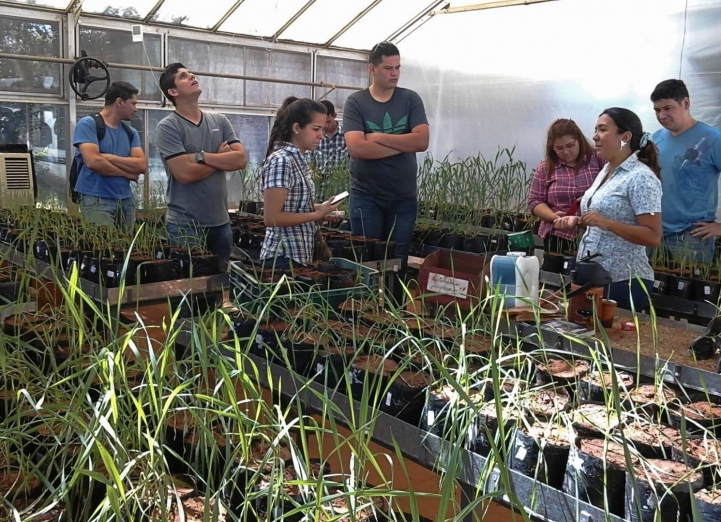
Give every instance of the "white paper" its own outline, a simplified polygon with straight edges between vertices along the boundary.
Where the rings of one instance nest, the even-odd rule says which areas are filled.
[[[429,273],[427,288],[430,291],[459,298],[467,298],[469,285],[469,281],[442,275],[443,274]]]
[[[322,373],[324,368],[323,364],[319,363],[317,365],[316,371],[317,369],[317,373]]]
[[[527,451],[525,447],[520,447],[517,452],[515,456],[516,459],[521,461],[524,460],[527,454]]]
[[[257,334],[256,337],[256,343],[259,348],[262,348],[263,344],[263,338],[261,334]]]
[[[660,287],[660,283],[662,282],[659,281],[654,281],[654,286],[653,284],[654,289],[658,289]]]

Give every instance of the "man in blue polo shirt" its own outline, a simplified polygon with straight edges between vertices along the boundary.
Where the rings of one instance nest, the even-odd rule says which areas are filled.
[[[147,162],[140,143],[138,132],[125,122],[130,121],[137,110],[137,89],[129,83],[120,81],[111,84],[105,96],[105,105],[99,113],[105,128],[101,131],[99,140],[97,115],[84,117],[77,123],[74,135],[73,143],[76,148],[76,156],[82,156],[82,164],[79,169],[77,182],[74,190],[82,195],[79,205],[82,216],[93,224],[120,227],[131,233],[133,228],[135,213],[135,205],[130,182],[137,181],[139,176],[147,171]]]
[[[714,235],[721,235],[721,224],[715,222],[718,203],[718,185],[721,168],[721,132],[693,118],[690,113],[690,99],[688,91],[683,81],[671,79],[658,84],[651,96],[658,122],[664,127],[652,136],[659,150],[663,191],[662,201],[663,243],[665,248],[676,259],[685,259],[691,262],[709,262],[713,261],[715,246]]]

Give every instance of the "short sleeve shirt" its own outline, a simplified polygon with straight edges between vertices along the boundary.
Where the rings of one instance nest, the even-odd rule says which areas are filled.
[[[204,112],[198,125],[173,112],[159,122],[156,133],[156,143],[165,167],[168,178],[166,197],[167,203],[167,222],[180,225],[191,224],[203,227],[212,227],[224,225],[229,222],[228,209],[227,172],[217,170],[202,180],[184,184],[176,180],[167,162],[174,157],[201,151],[215,153],[223,142],[231,144],[240,142],[226,116],[222,114]]]
[[[390,100],[383,102],[375,101],[368,88],[349,95],[344,107],[343,132],[358,131],[365,133],[408,134],[417,126],[428,123],[422,100],[416,92],[402,88],[395,88]],[[383,159],[367,160],[351,158],[351,189],[389,200],[415,199],[417,195],[417,179],[418,169],[416,153],[401,153]]]
[[[692,228],[695,222],[713,222],[716,218],[718,202],[718,182],[721,169],[721,131],[701,122],[697,122],[693,127],[674,137],[666,128],[655,132],[653,139],[659,150],[659,160],[664,188],[663,201],[663,228],[665,234],[680,233]]]
[[[604,183],[609,169],[608,164],[603,168],[590,188],[584,195],[581,202],[581,212],[595,211],[603,216],[625,224],[636,225],[638,215],[660,213],[662,192],[661,183],[654,173],[633,154],[621,165],[617,168],[615,174]],[[579,244],[578,251],[578,260],[589,254],[602,254],[597,260],[611,275],[614,283],[638,277],[648,280],[653,280],[654,275],[644,246],[634,244],[609,231],[596,227],[588,227]]]
[[[105,135],[102,141],[98,142],[96,122],[92,116],[86,116],[77,123],[73,138],[73,144],[76,148],[75,157],[81,156],[79,145],[87,143],[98,145],[100,153],[110,154],[121,157],[130,157],[132,148],[141,147],[139,136],[137,131],[122,121],[116,129],[106,125]],[[103,176],[91,170],[83,163],[79,171],[75,189],[78,193],[103,198],[120,200],[134,197],[129,179],[117,176]],[[131,130],[132,136],[131,140],[126,128]]]
[[[303,155],[297,147],[289,143],[281,142],[263,164],[261,172],[262,191],[273,188],[284,188],[288,191],[282,211],[292,213],[308,213],[314,211],[315,189],[311,171]],[[260,258],[265,259],[277,257],[286,257],[303,264],[311,262],[313,258],[314,236],[317,228],[315,222],[309,222],[289,227],[267,227]]]
[[[346,144],[343,133],[342,124],[339,123],[336,132],[333,136],[329,136],[324,133],[323,137],[316,151],[309,152],[307,155],[309,161],[313,161],[319,171],[326,175],[332,168],[341,165],[348,160],[348,153]]]

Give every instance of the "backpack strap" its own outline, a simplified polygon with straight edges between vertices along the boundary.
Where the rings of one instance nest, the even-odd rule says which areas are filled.
[[[93,119],[95,123],[98,143],[103,140],[106,134],[106,124],[102,116],[98,113],[93,115]],[[132,146],[134,136],[132,127],[127,123],[124,120],[119,123],[128,136],[129,142]]]

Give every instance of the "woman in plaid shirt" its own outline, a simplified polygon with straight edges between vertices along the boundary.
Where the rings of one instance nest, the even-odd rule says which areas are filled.
[[[554,220],[565,215],[575,202],[579,200],[591,185],[606,162],[598,158],[593,146],[573,120],[567,119],[558,119],[550,126],[547,136],[545,160],[535,170],[528,196],[528,209],[543,221],[538,234],[544,241],[546,251],[559,253],[571,250],[578,230],[555,230],[553,226]]]
[[[326,120],[326,110],[323,104],[313,100],[288,97],[278,111],[270,137],[268,150],[261,174],[264,203],[264,221],[267,228],[260,256],[261,260],[271,260],[275,268],[289,268],[295,263],[304,264],[313,260],[314,235],[317,228],[316,222],[321,221],[331,212],[337,209],[339,204],[333,205],[328,201],[320,205],[314,205],[315,189],[311,171],[305,160],[306,153],[317,148],[323,136],[323,130]]]

